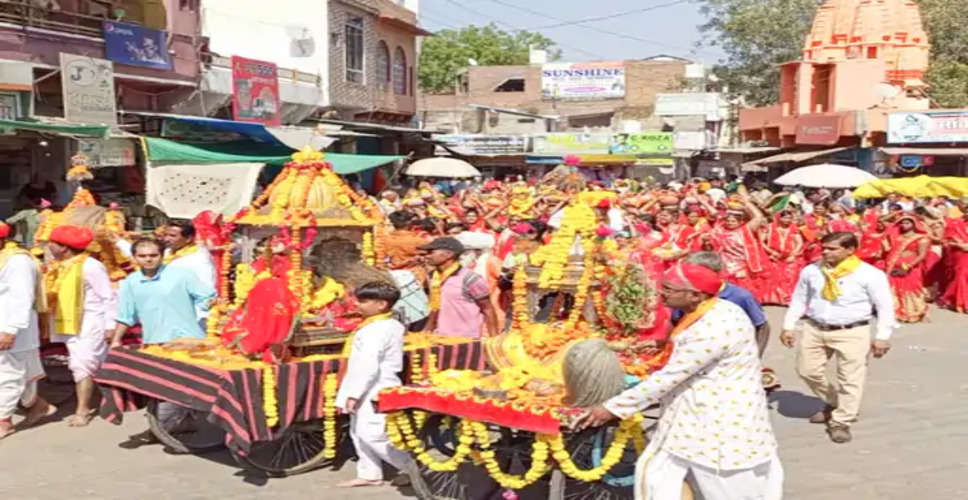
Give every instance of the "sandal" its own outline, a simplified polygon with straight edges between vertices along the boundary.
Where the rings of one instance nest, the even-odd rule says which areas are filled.
[[[337,488],[350,488],[365,487],[384,486],[384,481],[380,480],[369,480],[356,478],[358,479],[355,479],[337,484]]]
[[[85,414],[76,414],[69,416],[66,420],[70,427],[85,427],[90,424],[96,414],[93,410]]]

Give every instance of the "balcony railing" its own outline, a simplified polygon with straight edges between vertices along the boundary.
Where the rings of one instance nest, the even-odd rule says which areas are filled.
[[[98,38],[103,38],[102,22],[109,19],[104,16],[95,16],[82,13],[51,9],[34,5],[31,0],[0,0],[0,23],[6,23]]]
[[[321,85],[320,76],[312,73],[303,72],[298,70],[279,67],[277,71],[279,79],[302,83],[306,83],[317,86]],[[203,63],[211,67],[225,68],[231,70],[231,58],[207,52],[202,52],[202,59]]]

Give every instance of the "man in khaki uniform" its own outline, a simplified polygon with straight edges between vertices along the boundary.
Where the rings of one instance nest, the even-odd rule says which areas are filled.
[[[869,355],[880,358],[890,350],[890,338],[896,325],[893,300],[887,275],[853,255],[859,244],[854,233],[836,232],[822,238],[822,259],[804,268],[800,275],[786,316],[780,341],[789,348],[794,347],[796,323],[804,317],[803,332],[797,353],[797,372],[815,394],[826,402],[826,407],[810,418],[810,423],[826,423],[830,439],[838,444],[851,441],[850,426],[856,420],[860,409]],[[836,385],[826,379],[825,366],[835,353],[838,364]]]

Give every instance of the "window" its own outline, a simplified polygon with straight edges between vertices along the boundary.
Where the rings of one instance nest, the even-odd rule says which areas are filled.
[[[402,48],[397,47],[394,53],[392,71],[392,79],[394,91],[396,94],[405,95],[407,94],[407,69],[406,56]]]
[[[380,41],[377,46],[375,58],[376,60],[376,78],[378,87],[385,89],[389,87],[389,83],[391,80],[391,66],[390,55],[388,46],[384,41]]]
[[[364,83],[364,49],[363,40],[364,36],[363,27],[363,17],[348,17],[345,23],[345,54],[346,80],[350,82],[360,83]]]
[[[505,80],[502,84],[495,88],[495,92],[525,92],[525,82],[524,78],[515,78],[509,78]]]

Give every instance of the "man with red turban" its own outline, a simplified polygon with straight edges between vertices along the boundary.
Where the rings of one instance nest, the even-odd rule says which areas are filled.
[[[108,353],[107,337],[113,334],[115,323],[116,298],[106,268],[101,262],[89,256],[86,250],[95,238],[90,228],[75,226],[59,226],[52,231],[48,244],[48,248],[56,261],[50,267],[45,280],[49,311],[53,321],[52,341],[66,344],[69,355],[68,366],[72,373],[76,386],[78,404],[75,414],[68,418],[69,425],[76,427],[86,426],[93,417],[95,411],[92,407],[95,385],[92,377]]]
[[[600,405],[590,408],[580,422],[583,427],[598,426],[616,418],[627,419],[651,406],[662,403],[662,411],[656,433],[636,466],[636,498],[679,498],[683,481],[688,480],[693,489],[709,500],[748,498],[779,500],[782,496],[783,471],[776,452],[777,447],[760,378],[761,367],[752,322],[739,306],[716,297],[723,283],[719,275],[708,268],[682,261],[664,273],[661,293],[668,306],[681,309],[687,313],[669,335],[674,345],[668,364],[638,384]]]

